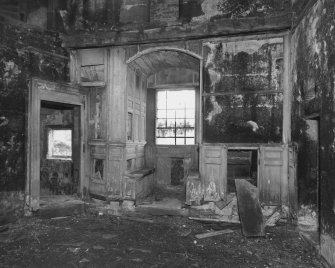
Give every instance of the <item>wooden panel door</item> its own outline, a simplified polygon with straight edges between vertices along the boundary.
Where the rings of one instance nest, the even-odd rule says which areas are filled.
[[[298,207],[298,196],[297,175],[297,170],[296,166],[297,160],[297,148],[294,146],[290,146],[289,149],[289,203],[290,211],[294,212],[294,215],[296,211],[297,213]]]
[[[260,202],[269,205],[281,205],[281,183],[283,172],[283,158],[284,150],[282,146],[272,147],[262,146],[260,147],[259,162],[259,174],[258,181],[260,197]]]
[[[203,145],[199,148],[201,149],[200,156],[200,173],[201,179],[203,183],[204,189],[204,201],[217,201],[226,198],[227,172],[227,147],[223,145]]]

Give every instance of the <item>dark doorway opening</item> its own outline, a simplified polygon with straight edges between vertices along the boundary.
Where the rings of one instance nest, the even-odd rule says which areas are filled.
[[[305,165],[306,171],[307,176],[305,177],[306,183],[304,188],[306,193],[303,194],[306,205],[300,210],[301,218],[300,216],[299,224],[305,234],[307,234],[309,239],[313,241],[316,244],[320,244],[320,236],[321,210],[320,171],[320,118],[318,115],[309,117],[305,120],[306,126],[306,143],[308,155],[304,157],[305,161],[306,161]]]
[[[41,208],[49,205],[53,203],[59,203],[65,201],[62,199],[76,195],[79,191],[80,180],[79,176],[80,164],[80,108],[79,106],[53,102],[46,101],[42,101],[40,113],[40,142],[41,146],[40,155],[40,204]]]
[[[236,193],[235,182],[236,179],[244,179],[248,181],[252,184],[257,187],[258,169],[258,150],[238,150],[233,149],[228,151],[227,168],[227,189],[228,193]]]
[[[178,185],[183,185],[184,181],[184,167],[183,162],[184,162],[182,158],[172,158],[171,161],[171,185],[177,186]]]

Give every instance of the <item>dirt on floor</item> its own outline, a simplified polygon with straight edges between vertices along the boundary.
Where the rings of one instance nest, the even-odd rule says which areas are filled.
[[[313,267],[323,267],[314,253],[309,250],[304,241],[300,238],[295,226],[284,224],[266,229],[266,237],[258,238],[246,238],[241,233],[240,225],[234,224],[197,222],[186,217],[174,216],[152,216],[134,215],[121,216],[89,215],[58,217],[53,219],[29,218],[23,218],[19,222],[0,227],[0,267],[152,267],[278,267],[300,267],[304,268]],[[234,232],[211,237],[198,239],[194,235],[228,229]]]

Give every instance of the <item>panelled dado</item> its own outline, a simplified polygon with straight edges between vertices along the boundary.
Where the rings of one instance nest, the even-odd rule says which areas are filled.
[[[91,173],[87,175],[93,183],[100,168],[104,175],[99,183],[105,185],[104,189],[92,190],[96,194],[117,198],[133,196],[125,182],[135,185],[129,173],[148,168],[155,168],[154,183],[165,183],[169,178],[169,162],[175,157],[192,159],[192,168],[200,173],[203,197],[204,201],[214,201],[226,198],[227,190],[228,150],[257,150],[258,154],[257,184],[260,189],[262,201],[269,204],[288,203],[288,143],[290,139],[290,101],[291,95],[288,80],[288,61],[289,49],[287,45],[288,34],[273,34],[194,40],[182,40],[177,42],[133,45],[72,50],[72,80],[88,88],[88,116],[90,159]],[[149,94],[147,88],[147,79],[154,74],[174,67],[191,69],[198,74],[199,92],[196,103],[196,145],[171,148],[156,145],[154,132],[155,118],[154,92]]]

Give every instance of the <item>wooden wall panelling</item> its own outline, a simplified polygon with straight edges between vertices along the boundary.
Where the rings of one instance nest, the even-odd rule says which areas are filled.
[[[171,180],[171,159],[170,157],[162,156],[157,156],[156,163],[156,183],[160,185],[163,185],[170,184]]]
[[[156,146],[152,144],[147,143],[144,148],[145,154],[145,166],[148,167],[156,167]]]
[[[133,69],[128,67],[127,70],[127,99],[126,108],[127,114],[130,113],[132,114],[132,139],[130,140],[127,139],[126,151],[127,169],[128,171],[141,169],[145,166],[144,153],[145,135],[142,133],[145,132],[145,106],[146,100],[143,99],[146,97],[146,92],[142,92],[147,89],[143,89],[144,81],[143,77]]]
[[[224,145],[201,145],[200,150],[200,173],[201,179],[203,183],[204,189],[204,201],[217,201],[226,197],[227,173],[227,147]]]
[[[101,142],[94,144],[90,144],[91,159],[90,170],[90,175],[89,192],[92,194],[106,197],[107,195],[107,177],[106,175],[107,171],[106,150],[106,145],[103,144],[103,142]]]
[[[79,188],[75,191],[79,193],[82,192],[80,188],[80,165],[81,167],[80,159],[81,159],[80,155],[82,150],[81,137],[81,120],[80,107],[78,106],[74,108],[73,113],[73,118],[74,116],[73,123],[73,127],[72,142],[73,148],[72,146],[72,151],[73,171],[73,178],[75,182],[79,182],[78,183],[74,183],[77,184]]]
[[[80,62],[79,51],[77,50],[71,50],[70,53],[70,81],[75,84],[79,84],[80,82],[80,66],[81,66]]]
[[[155,116],[156,110],[155,112],[156,106],[156,93],[155,89],[148,89],[147,94],[146,116],[146,132],[145,130],[146,136],[146,140],[148,144],[155,144],[155,129],[156,125],[155,120]]]
[[[108,141],[114,143],[125,143],[126,139],[125,126],[126,122],[125,118],[125,106],[124,108],[125,101],[126,83],[127,67],[125,61],[125,53],[124,49],[117,47],[119,48],[110,48],[109,68],[108,87],[107,94],[108,101],[107,108],[108,106],[107,116],[109,125],[108,128]]]
[[[92,139],[106,139],[106,89],[103,87],[93,87],[89,89],[89,138]]]
[[[290,146],[289,149],[289,180],[288,178],[289,184],[288,188],[289,190],[289,203],[290,211],[297,212],[298,210],[298,195],[297,174],[297,150],[295,146]]]
[[[191,159],[191,169],[198,170],[198,157],[197,146],[188,145],[186,146],[175,146],[153,145],[147,145],[145,149],[146,153],[145,157],[147,164],[156,167],[156,178],[158,184],[166,185],[171,183],[171,158]]]
[[[108,54],[107,49],[103,48],[95,48],[93,49],[82,49],[78,55],[78,70],[79,76],[78,80],[82,86],[105,86],[108,76],[107,72],[108,68],[107,64]],[[82,74],[83,70],[87,77],[85,78],[90,78],[91,81],[82,81]]]
[[[122,194],[121,185],[121,181],[126,167],[125,152],[126,148],[125,147],[127,137],[126,134],[127,103],[128,101],[126,96],[127,66],[125,62],[125,50],[120,47],[113,47],[108,49],[108,66],[107,71],[108,75],[107,80],[107,102],[106,106],[107,126],[107,161],[106,165],[107,171],[107,184],[108,194],[110,198],[120,198]]]
[[[271,147],[265,146],[260,146],[259,157],[259,172],[258,181],[260,197],[260,201],[265,204],[270,205],[281,205],[281,196],[282,186],[283,168],[284,146],[275,146]]]
[[[121,183],[124,172],[126,168],[125,165],[125,149],[124,145],[118,144],[108,145],[108,179],[107,184],[108,194],[110,198],[115,199],[116,197],[116,199],[121,197],[122,193]]]

